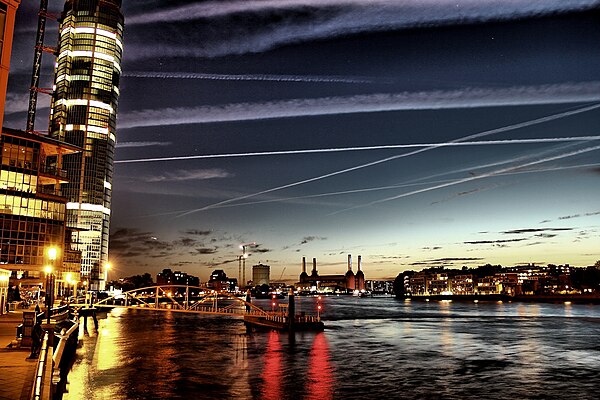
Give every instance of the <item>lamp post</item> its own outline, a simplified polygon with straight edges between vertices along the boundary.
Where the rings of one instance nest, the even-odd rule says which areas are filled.
[[[52,266],[48,265],[46,266],[45,266],[44,270],[46,274],[46,297],[45,301],[46,305],[46,312],[47,322],[49,325],[50,321],[50,316],[52,305]]]
[[[47,296],[46,294],[47,306],[47,323],[50,323],[51,310],[53,305],[54,289],[54,274],[55,262],[58,255],[58,248],[53,246],[48,248],[47,253],[48,259],[51,264],[45,267],[46,277],[46,288]]]

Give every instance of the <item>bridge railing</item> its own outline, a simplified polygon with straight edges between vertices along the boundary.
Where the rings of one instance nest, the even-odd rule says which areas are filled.
[[[128,307],[165,310],[165,309],[203,313],[241,315],[269,315],[270,313],[235,295],[224,291],[216,291],[212,290],[207,292],[205,288],[195,286],[177,285],[163,285],[136,289],[122,293],[118,296],[112,296],[92,304],[98,307]],[[174,296],[173,292],[179,295]],[[185,288],[185,297],[183,294]]]

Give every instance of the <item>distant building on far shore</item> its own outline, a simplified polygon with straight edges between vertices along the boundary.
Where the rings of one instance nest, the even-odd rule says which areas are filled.
[[[210,276],[209,280],[206,285],[208,289],[217,290],[224,290],[232,292],[236,291],[237,282],[237,278],[229,278],[223,270],[214,270]]]
[[[352,256],[348,254],[348,269],[345,274],[335,275],[319,275],[317,268],[317,260],[313,257],[313,268],[309,276],[306,271],[306,258],[302,257],[302,272],[299,277],[299,281],[295,286],[301,291],[323,290],[335,292],[351,293],[355,291],[365,291],[365,279],[361,263],[361,255],[358,256],[358,270],[356,274],[352,271]]]
[[[259,264],[252,267],[252,278],[254,286],[266,285],[270,285],[270,266],[268,265]]]
[[[180,271],[173,271],[170,269],[163,269],[162,273],[157,274],[156,282],[158,286],[177,285],[192,286],[200,286],[200,280],[199,278]],[[184,293],[186,290],[185,286],[180,288],[176,288],[175,292]]]

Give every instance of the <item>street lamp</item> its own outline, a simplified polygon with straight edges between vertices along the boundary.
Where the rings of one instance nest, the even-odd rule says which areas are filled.
[[[52,266],[48,265],[44,266],[44,270],[46,274],[46,310],[47,322],[49,325],[50,321],[50,316],[52,305],[52,270],[53,272]]]
[[[45,266],[46,278],[46,285],[47,319],[47,323],[50,323],[50,316],[53,303],[54,289],[54,276],[55,262],[58,256],[59,248],[52,246],[47,249],[47,255],[50,265]]]

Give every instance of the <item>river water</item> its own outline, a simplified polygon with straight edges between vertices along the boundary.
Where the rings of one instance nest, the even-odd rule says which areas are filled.
[[[481,302],[477,303],[400,301],[391,297],[359,298],[341,296],[321,299],[326,330],[320,333],[298,333],[292,335],[276,332],[247,333],[243,323],[239,319],[142,310],[115,309],[99,322],[98,330],[90,323],[69,378],[68,393],[63,396],[64,400],[83,399],[344,399],[551,399],[565,398],[582,399],[597,398],[600,387],[600,305],[536,304]],[[314,312],[316,298],[297,298],[297,311]]]

